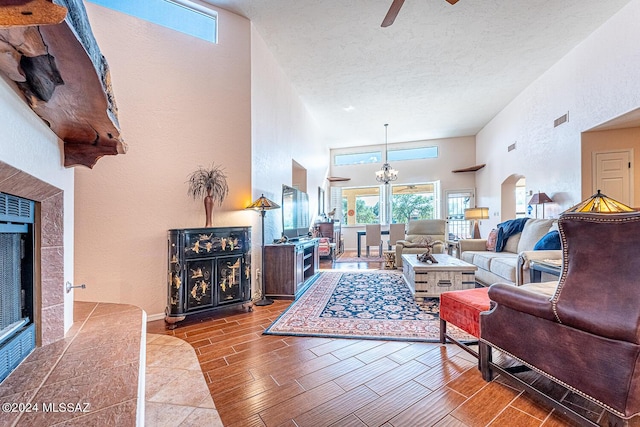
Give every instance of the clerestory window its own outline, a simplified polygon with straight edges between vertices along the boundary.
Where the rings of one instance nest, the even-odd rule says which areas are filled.
[[[186,0],[87,0],[93,3],[163,26],[217,44],[217,12],[199,4]]]

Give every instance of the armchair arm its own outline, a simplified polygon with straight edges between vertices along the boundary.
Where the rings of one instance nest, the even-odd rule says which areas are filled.
[[[405,239],[401,240],[397,240],[396,242],[396,246],[400,246],[402,247],[406,245],[407,243],[411,243],[407,240],[403,240]]]
[[[518,257],[516,273],[516,285],[519,286],[524,283],[525,274],[525,270],[528,270],[530,266],[530,261],[541,261],[547,259],[562,259],[562,250],[542,250],[536,251],[530,250],[532,251],[523,251],[518,254]]]
[[[531,291],[521,288],[506,284],[496,283],[489,288],[488,294],[490,299],[497,304],[506,306],[516,311],[531,315],[537,317],[552,321],[556,321],[551,302],[551,298],[547,295]]]
[[[458,241],[460,253],[467,251],[486,251],[486,245],[487,239],[462,239]]]

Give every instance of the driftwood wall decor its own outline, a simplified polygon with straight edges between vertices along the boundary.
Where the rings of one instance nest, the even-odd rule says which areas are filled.
[[[108,65],[93,36],[82,0],[18,0],[0,0],[0,71],[16,84],[35,113],[43,119],[64,143],[64,166],[82,165],[92,168],[102,156],[126,153],[126,145],[121,136],[117,115],[117,109],[110,82]]]

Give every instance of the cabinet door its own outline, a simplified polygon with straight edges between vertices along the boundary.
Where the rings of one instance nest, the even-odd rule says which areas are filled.
[[[213,294],[212,281],[214,264],[211,259],[207,260],[190,261],[187,263],[186,276],[186,310],[189,311],[213,307]]]
[[[243,290],[244,260],[242,254],[220,257],[216,259],[217,274],[216,276],[217,286],[216,290],[217,300],[217,305],[221,305],[229,303],[241,301],[243,298]]]

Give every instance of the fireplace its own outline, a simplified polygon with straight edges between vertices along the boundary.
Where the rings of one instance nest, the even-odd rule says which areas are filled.
[[[0,161],[0,193],[27,200],[32,206],[33,220],[31,224],[27,224],[23,221],[1,221],[7,224],[21,225],[24,229],[25,223],[31,234],[18,233],[22,251],[23,240],[32,242],[30,258],[31,266],[21,264],[21,277],[24,270],[32,272],[31,283],[21,283],[21,287],[26,287],[25,292],[20,288],[19,295],[21,302],[20,319],[29,318],[28,322],[18,321],[23,324],[19,328],[29,327],[36,346],[45,346],[64,338],[64,275],[64,242],[63,219],[64,194],[62,190],[25,172]],[[23,306],[30,305],[30,309],[21,310]],[[18,239],[15,235],[12,239]]]
[[[33,236],[34,210],[35,205],[33,201],[5,194],[0,193],[0,381],[4,380],[9,374],[35,347],[35,326],[33,322],[33,254],[34,240]]]

